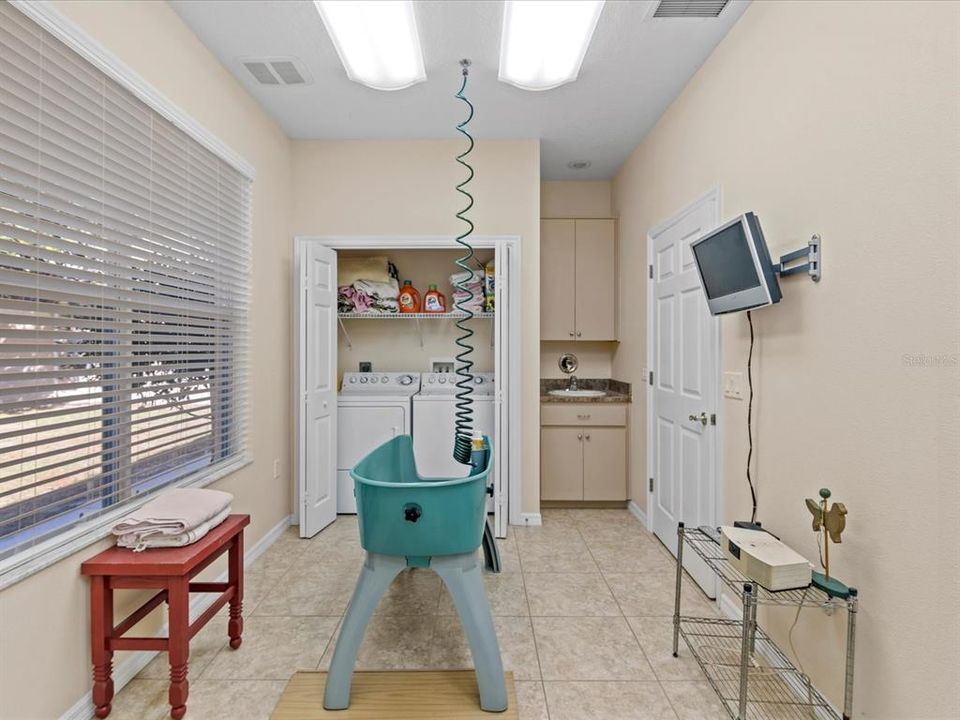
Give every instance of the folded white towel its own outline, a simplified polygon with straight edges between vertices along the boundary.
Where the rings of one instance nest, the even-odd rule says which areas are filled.
[[[222,513],[224,508],[228,508],[234,497],[229,493],[216,490],[192,488],[177,488],[165,492],[128,515],[114,526],[112,532],[118,536],[134,534],[141,540],[153,536],[176,536],[196,528]]]
[[[117,546],[133,548],[134,552],[140,552],[148,548],[171,547],[179,547],[191,544],[202,538],[212,529],[219,525],[229,516],[231,509],[229,505],[219,513],[209,520],[192,529],[176,535],[157,535],[142,537],[136,533],[130,533],[120,536],[117,541]]]

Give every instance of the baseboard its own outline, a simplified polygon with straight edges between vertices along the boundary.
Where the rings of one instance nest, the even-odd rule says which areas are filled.
[[[123,662],[116,667],[113,673],[115,692],[119,691],[142,671],[158,653],[157,651],[141,651],[133,653]],[[244,566],[248,567],[274,543],[293,524],[292,515],[284,518],[244,553]],[[88,690],[81,699],[60,716],[59,720],[89,720],[94,717],[95,708]],[[198,595],[190,602],[190,620],[196,619],[213,602],[214,598],[206,595]],[[164,636],[168,633],[166,623],[157,631],[157,636]],[[228,578],[224,572],[212,581],[221,583]]]
[[[527,526],[542,526],[542,515],[539,513],[521,513],[520,520],[521,518],[521,524]]]
[[[627,508],[632,515],[642,524],[644,528],[647,528],[647,517],[645,511],[637,505],[634,500],[630,500],[627,505]]]

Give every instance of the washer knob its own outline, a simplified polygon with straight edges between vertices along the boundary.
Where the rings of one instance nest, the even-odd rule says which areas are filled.
[[[436,377],[432,376],[431,375],[428,382],[432,384],[436,382]]]
[[[388,376],[385,375],[381,377],[381,382],[384,383],[388,383],[389,381],[389,380]]]
[[[443,384],[446,383],[446,377],[442,376],[439,379],[439,383]]]
[[[413,377],[409,375],[403,375],[398,378],[398,382],[402,385],[407,386],[413,384]]]
[[[378,383],[379,382],[379,378],[375,376],[374,376],[370,378],[370,382],[374,384]]]
[[[477,377],[474,377],[474,384],[479,385],[483,384],[485,379],[479,376],[475,376]]]
[[[360,383],[365,384],[368,382],[368,378],[364,376],[360,378]]]
[[[351,384],[355,384],[357,382],[357,378],[356,377],[352,377],[348,380]]]

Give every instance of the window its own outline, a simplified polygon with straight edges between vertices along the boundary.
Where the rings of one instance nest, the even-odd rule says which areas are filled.
[[[251,179],[8,3],[0,3],[0,263],[0,559],[19,552],[160,486],[204,477],[239,460],[244,450],[250,195]]]

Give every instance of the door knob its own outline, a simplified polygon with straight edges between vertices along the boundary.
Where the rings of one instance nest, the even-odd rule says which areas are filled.
[[[691,422],[700,422],[705,427],[708,423],[708,417],[705,412],[701,412],[700,415],[694,415],[692,414],[688,416]]]

